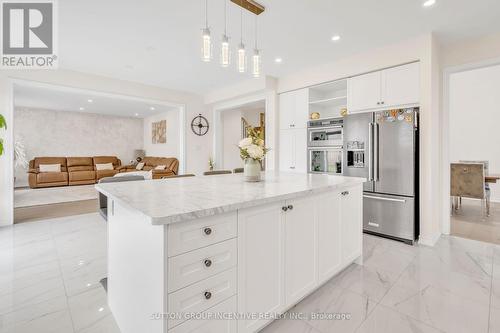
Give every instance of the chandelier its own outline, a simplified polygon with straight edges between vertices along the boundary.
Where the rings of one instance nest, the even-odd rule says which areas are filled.
[[[240,41],[237,47],[236,58],[236,67],[239,73],[247,73],[247,54],[243,38],[243,9],[251,12],[255,17],[255,25],[254,23],[255,32],[254,47],[251,59],[251,72],[253,77],[258,78],[261,74],[261,53],[258,48],[257,33],[257,18],[265,9],[262,5],[252,0],[229,0],[240,7]],[[205,25],[202,31],[201,58],[202,62],[211,62],[213,58],[213,42],[210,28],[208,22],[208,0],[205,0]],[[224,0],[224,31],[222,35],[219,54],[219,59],[221,67],[226,68],[230,66],[232,56],[230,43],[230,39],[227,33],[227,14],[228,0]]]

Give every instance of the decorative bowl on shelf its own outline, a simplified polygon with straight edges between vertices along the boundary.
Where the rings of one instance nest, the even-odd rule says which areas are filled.
[[[320,119],[320,113],[318,112],[313,112],[312,114],[311,112],[310,119],[314,120],[319,119]]]

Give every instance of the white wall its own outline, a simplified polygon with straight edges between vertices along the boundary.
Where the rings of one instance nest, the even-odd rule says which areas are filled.
[[[26,156],[28,161],[35,157],[54,156],[68,157],[109,155],[118,157],[122,160],[122,164],[128,164],[134,157],[134,150],[143,148],[143,119],[94,114],[25,108],[15,108],[14,115],[14,132],[15,138],[20,138],[26,147]],[[16,179],[16,186],[28,186],[26,169],[17,166],[15,171]]]
[[[223,148],[222,156],[223,162],[222,166],[216,166],[219,168],[227,170],[231,170],[235,168],[243,167],[243,163],[239,155],[239,150],[237,146],[238,143],[241,139],[242,128],[241,127],[241,118],[244,117],[252,127],[256,127],[260,125],[260,113],[264,113],[265,109],[259,108],[261,109],[236,109],[224,110],[221,115],[222,133],[222,150]]]
[[[490,164],[490,172],[500,174],[500,149],[497,145],[500,141],[500,132],[498,128],[500,121],[500,96],[499,92],[500,82],[500,65],[451,74],[449,84],[449,99],[450,161],[469,160],[488,160]],[[500,203],[500,184],[491,184],[491,199]]]
[[[166,157],[174,157],[179,158],[180,131],[179,124],[179,110],[171,110],[166,112],[149,117],[144,118],[144,147],[147,156]],[[162,144],[152,144],[152,123],[157,121],[166,120],[167,130],[167,136],[166,143]]]

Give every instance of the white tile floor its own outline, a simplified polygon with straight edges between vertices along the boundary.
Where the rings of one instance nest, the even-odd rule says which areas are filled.
[[[321,312],[350,314],[350,320],[280,320],[263,329],[265,333],[291,333],[370,332],[374,333],[437,332],[500,332],[500,246],[452,237],[443,237],[435,248],[415,247],[364,235],[364,266],[353,265],[289,311],[307,314]],[[67,333],[80,332],[119,333],[116,324],[106,304],[106,296],[98,281],[106,274],[106,226],[96,213],[78,216],[41,221],[0,228],[0,333],[49,333]]]

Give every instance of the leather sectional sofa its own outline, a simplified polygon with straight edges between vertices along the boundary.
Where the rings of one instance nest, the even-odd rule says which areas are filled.
[[[92,184],[96,183],[102,178],[107,177],[111,177],[120,172],[126,172],[137,171],[135,166],[121,166],[121,160],[114,156],[96,156],[94,157],[37,157],[30,161],[28,175],[29,184],[30,188],[38,188]],[[146,157],[143,162],[145,163],[143,170],[147,171],[152,170],[154,179],[158,179],[166,176],[176,175],[178,171],[178,160],[174,158]],[[58,164],[62,167],[60,172],[40,172],[40,165],[46,165],[49,164]],[[113,170],[97,170],[96,164],[106,164],[110,162],[113,166]],[[163,170],[153,170],[158,165],[164,165],[167,167]]]

